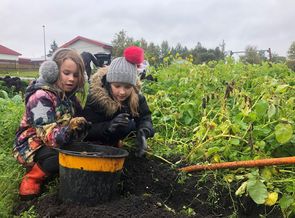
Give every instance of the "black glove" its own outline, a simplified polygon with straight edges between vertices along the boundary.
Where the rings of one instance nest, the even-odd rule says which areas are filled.
[[[146,151],[147,148],[146,133],[148,130],[146,129],[139,129],[137,132],[136,138],[137,150],[135,154],[138,157],[142,157]]]
[[[114,118],[111,121],[109,125],[108,130],[110,133],[114,133],[116,132],[118,128],[127,128],[129,124],[129,114],[127,113],[122,113],[118,115]]]
[[[75,140],[82,140],[87,136],[88,132],[88,131],[91,127],[91,123],[87,121],[84,117],[75,117],[70,120],[69,127],[70,134],[72,139]]]

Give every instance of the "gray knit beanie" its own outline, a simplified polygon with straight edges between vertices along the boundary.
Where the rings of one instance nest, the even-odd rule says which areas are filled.
[[[137,75],[137,69],[136,65],[129,62],[123,57],[117,57],[119,58],[115,58],[111,63],[107,75],[106,73],[106,78],[107,82],[111,83],[114,82],[125,83],[130,84],[134,86],[136,85]]]

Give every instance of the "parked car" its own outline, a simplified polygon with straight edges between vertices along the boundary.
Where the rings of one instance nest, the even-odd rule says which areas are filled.
[[[93,55],[96,57],[98,63],[98,67],[102,67],[106,65],[109,65],[111,62],[111,54],[100,52]]]

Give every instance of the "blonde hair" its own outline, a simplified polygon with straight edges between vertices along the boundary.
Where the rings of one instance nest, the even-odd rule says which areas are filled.
[[[53,62],[54,60],[57,64],[59,69],[65,60],[70,59],[77,64],[78,72],[79,73],[78,80],[78,89],[83,90],[84,90],[85,78],[84,74],[85,70],[85,69],[82,57],[74,50],[73,49],[65,48],[67,49],[63,49],[57,50],[53,57]]]
[[[130,109],[131,115],[134,117],[138,117],[139,115],[138,106],[139,108],[139,90],[136,86],[132,86],[132,90],[130,96],[128,98],[128,105]],[[122,107],[122,103],[114,98],[112,99],[116,102],[117,102],[118,107],[120,108]],[[110,93],[113,97],[112,91],[110,86]]]
[[[134,85],[131,93],[129,97],[129,105],[131,112],[132,116],[137,117],[139,116],[139,110],[138,112],[139,104],[139,91]]]

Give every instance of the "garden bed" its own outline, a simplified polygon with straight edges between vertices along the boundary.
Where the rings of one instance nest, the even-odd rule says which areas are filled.
[[[176,170],[171,168],[168,164],[164,163],[160,160],[153,157],[143,158],[135,158],[132,153],[126,160],[124,170],[121,177],[121,181],[118,187],[118,193],[111,201],[93,206],[69,204],[62,203],[58,198],[57,191],[49,194],[45,194],[37,199],[25,202],[18,202],[14,210],[14,214],[17,215],[30,208],[33,204],[39,217],[126,217],[186,217],[190,216],[195,217],[228,217],[235,214],[239,217],[259,217],[259,214],[267,215],[267,217],[282,217],[278,207],[273,208],[264,206],[258,206],[249,198],[237,199],[234,195],[234,193],[230,193],[229,189],[218,181],[214,172],[203,172],[180,176]]]

